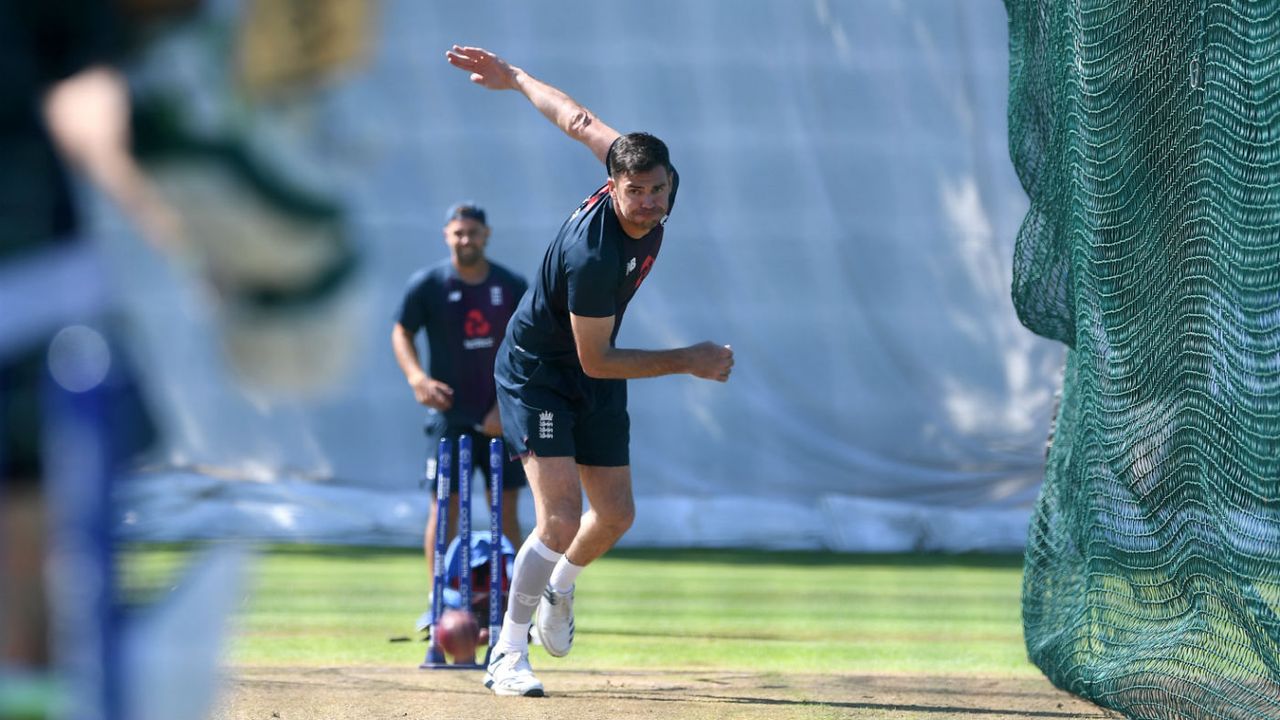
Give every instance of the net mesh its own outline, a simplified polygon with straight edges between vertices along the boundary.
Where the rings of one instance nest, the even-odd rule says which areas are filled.
[[[1006,0],[1010,31],[1010,149],[1031,205],[1016,243],[1013,295],[1020,316],[1029,329],[1069,345],[1058,426],[1027,548],[1023,611],[1029,657],[1059,686],[1137,718],[1280,718],[1280,288],[1280,0]]]

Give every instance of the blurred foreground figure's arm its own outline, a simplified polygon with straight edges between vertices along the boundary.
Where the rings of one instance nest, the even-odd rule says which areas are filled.
[[[45,96],[44,109],[47,126],[59,151],[125,211],[151,243],[158,247],[173,246],[180,241],[181,229],[178,217],[161,199],[132,156],[129,129],[130,104],[126,82],[118,70],[99,64],[83,70],[54,85]]]
[[[562,91],[533,77],[523,70],[510,64],[492,52],[476,47],[462,47],[455,45],[446,55],[447,60],[456,67],[470,73],[471,81],[486,88],[496,90],[514,89],[519,91],[549,120],[571,137],[587,146],[600,161],[604,163],[610,146],[619,135],[617,131],[602,122],[589,110]]]

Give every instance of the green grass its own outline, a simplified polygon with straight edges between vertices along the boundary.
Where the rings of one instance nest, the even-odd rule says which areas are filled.
[[[879,556],[722,550],[616,550],[592,565],[581,578],[577,595],[577,638],[573,654],[555,665],[560,669],[702,669],[805,673],[903,672],[932,674],[1039,675],[1026,660],[1019,621],[1021,561],[1017,556]],[[252,572],[252,592],[238,616],[229,661],[245,665],[401,665],[420,662],[427,646],[421,642],[388,643],[389,636],[412,634],[412,622],[424,607],[428,584],[421,555],[411,550],[337,547],[275,546],[260,551]],[[122,553],[125,587],[166,589],[191,549],[172,546],[133,546]]]

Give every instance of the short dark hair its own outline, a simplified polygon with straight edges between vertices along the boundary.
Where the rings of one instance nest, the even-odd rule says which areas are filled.
[[[472,202],[460,202],[451,206],[445,214],[445,225],[454,220],[463,219],[469,219],[474,220],[487,227],[486,214],[484,210],[476,204]]]
[[[632,174],[646,172],[660,165],[666,168],[669,173],[673,170],[669,157],[669,152],[665,143],[654,135],[644,132],[636,132],[619,136],[611,145],[606,157],[606,166],[609,177],[617,177],[621,174]]]

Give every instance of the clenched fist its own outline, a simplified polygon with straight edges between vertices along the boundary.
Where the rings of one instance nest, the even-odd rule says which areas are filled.
[[[690,374],[700,378],[724,382],[728,380],[734,363],[733,352],[731,346],[725,345],[720,345],[707,341],[687,348],[690,354]]]

